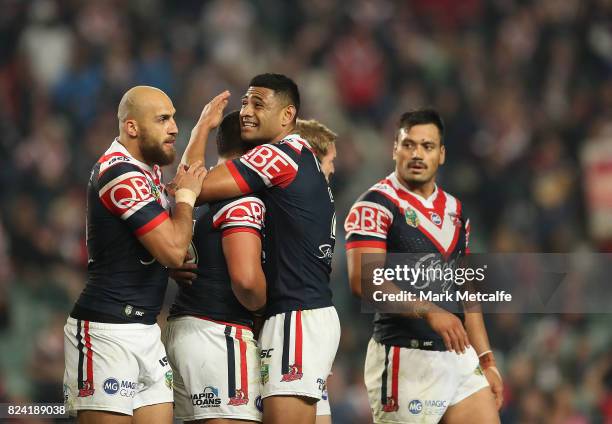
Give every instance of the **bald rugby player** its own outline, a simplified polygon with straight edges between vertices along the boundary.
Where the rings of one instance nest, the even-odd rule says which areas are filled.
[[[182,264],[192,237],[192,216],[195,199],[199,195],[205,170],[200,162],[178,172],[174,182],[176,186],[176,206],[171,217],[161,178],[161,166],[172,164],[176,154],[174,145],[178,131],[174,118],[175,110],[171,101],[165,93],[153,87],[137,86],[125,93],[118,107],[119,135],[93,167],[87,189],[87,235],[88,263],[87,282],[65,325],[65,355],[64,398],[68,412],[78,416],[78,423],[172,423],[172,372],[167,360],[156,319],[162,305],[168,279],[167,267],[176,267]]]

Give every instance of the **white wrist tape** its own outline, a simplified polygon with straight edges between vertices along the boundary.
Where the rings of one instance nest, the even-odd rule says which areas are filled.
[[[492,350],[488,350],[484,352],[483,352],[478,355],[478,358],[480,358],[489,353],[492,353]]]
[[[176,202],[177,203],[181,202],[189,204],[192,207],[194,207],[197,196],[196,193],[189,189],[184,188],[178,189],[175,194],[175,198]]]

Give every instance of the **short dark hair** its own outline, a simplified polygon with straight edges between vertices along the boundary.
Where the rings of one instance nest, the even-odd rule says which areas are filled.
[[[216,139],[218,154],[220,157],[227,158],[234,155],[241,155],[254,146],[249,145],[241,139],[240,118],[240,114],[238,110],[229,113],[224,116],[217,130]]]
[[[444,139],[445,127],[443,119],[435,109],[429,108],[424,108],[403,113],[400,118],[398,126],[398,133],[402,128],[409,129],[415,125],[432,124],[436,126],[439,131],[441,144],[444,144]]]
[[[285,75],[272,73],[266,73],[255,76],[250,82],[248,86],[269,88],[277,94],[286,97],[288,104],[292,104],[296,107],[296,112],[299,112],[300,106],[300,96],[297,84],[291,79]]]

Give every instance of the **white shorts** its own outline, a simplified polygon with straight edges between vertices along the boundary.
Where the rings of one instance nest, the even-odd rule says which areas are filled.
[[[333,361],[337,351],[340,335],[340,325],[336,309],[332,307],[282,313],[269,317],[264,323],[259,340],[261,355],[262,398],[275,395],[288,395],[303,396],[319,400],[323,398],[327,378],[330,373]]]
[[[251,330],[244,326],[222,323],[190,316],[184,316],[168,320],[163,332],[163,339],[174,374],[175,418],[186,421],[216,418],[222,418],[261,421],[262,402],[260,392],[259,352]]]
[[[331,415],[331,411],[328,392],[327,387],[327,381],[325,381],[321,399],[316,404],[316,415],[319,416]]]
[[[172,387],[173,375],[167,360],[165,350],[160,339],[160,329],[157,324],[149,325],[133,323],[127,324],[109,324],[79,320],[69,317],[64,328],[65,360],[64,387],[64,399],[67,410],[73,416],[79,410],[94,410],[109,411],[132,415],[135,409],[145,406],[173,401]]]
[[[476,353],[470,346],[464,354],[458,355],[454,352],[442,351],[432,351],[386,346],[371,339],[368,346],[365,367],[365,382],[372,411],[374,423],[436,423],[440,421],[447,408],[458,403],[472,394],[489,385],[482,372]]]

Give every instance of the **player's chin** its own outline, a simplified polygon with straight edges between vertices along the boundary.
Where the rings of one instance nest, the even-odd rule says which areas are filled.
[[[166,166],[172,164],[174,161],[176,157],[176,151],[173,145],[169,150],[164,149],[162,157],[160,157],[158,161],[158,165],[162,166]]]
[[[247,143],[257,145],[255,144],[260,144],[261,140],[265,139],[264,138],[257,129],[253,128],[249,128],[245,129],[241,129],[241,139]]]

